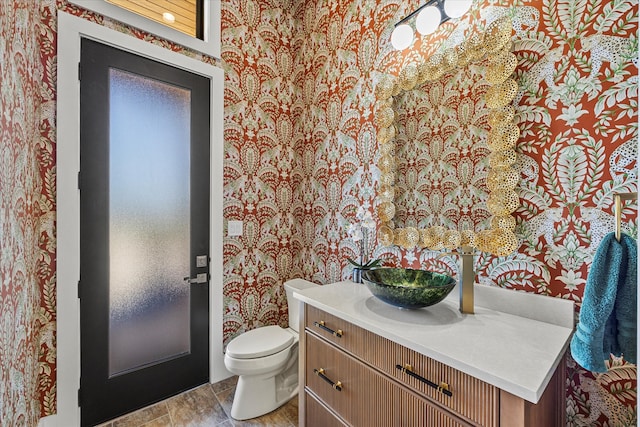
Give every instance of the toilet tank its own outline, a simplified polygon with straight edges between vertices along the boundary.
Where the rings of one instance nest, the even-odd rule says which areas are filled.
[[[299,318],[300,320],[299,311],[300,301],[294,298],[293,292],[297,290],[301,290],[320,285],[302,279],[293,279],[284,283],[288,307],[289,323],[289,327],[295,331],[299,331]]]

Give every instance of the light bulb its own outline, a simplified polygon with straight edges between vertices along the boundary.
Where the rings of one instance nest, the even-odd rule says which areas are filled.
[[[162,15],[164,21],[171,23],[174,23],[175,21],[175,16],[172,14],[168,12],[164,12]]]
[[[449,17],[454,18],[458,18],[465,14],[468,11],[472,4],[472,0],[445,0],[444,7],[445,12]]]
[[[391,42],[393,46],[396,50],[404,50],[412,44],[413,40],[413,31],[411,27],[407,24],[403,24],[397,26],[393,31],[391,37]]]
[[[428,6],[420,11],[416,19],[416,27],[417,31],[423,35],[427,35],[435,32],[439,25],[441,21],[441,15],[440,11],[437,7],[433,6]]]

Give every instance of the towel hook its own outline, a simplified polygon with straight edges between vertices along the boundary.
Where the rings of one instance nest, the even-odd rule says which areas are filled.
[[[622,204],[622,200],[637,200],[637,191],[632,193],[618,193],[614,194],[614,202],[615,224],[615,237],[618,242],[620,242],[621,236],[621,226]]]

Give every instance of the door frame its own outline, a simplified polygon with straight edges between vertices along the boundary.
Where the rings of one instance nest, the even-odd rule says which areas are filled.
[[[57,133],[57,176],[56,180],[57,198],[57,414],[41,419],[40,426],[78,426],[80,422],[80,410],[77,397],[80,384],[80,316],[78,294],[80,243],[80,194],[78,188],[78,177],[80,153],[80,85],[78,78],[78,67],[81,51],[80,38],[88,38],[160,62],[211,78],[210,121],[211,125],[210,186],[210,316],[210,382],[216,382],[231,376],[224,366],[223,337],[223,178],[224,77],[222,68],[188,57],[58,10]]]

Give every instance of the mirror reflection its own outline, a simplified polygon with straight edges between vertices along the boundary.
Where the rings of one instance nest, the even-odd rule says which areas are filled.
[[[485,203],[488,197],[486,183],[489,150],[486,143],[488,132],[488,110],[483,99],[489,84],[484,80],[485,61],[446,74],[438,80],[425,82],[412,90],[401,92],[394,100],[396,107],[396,162],[395,203],[396,207],[395,226],[401,228],[412,227],[423,229],[433,226],[443,226],[448,229],[469,230],[488,229],[490,216]]]

